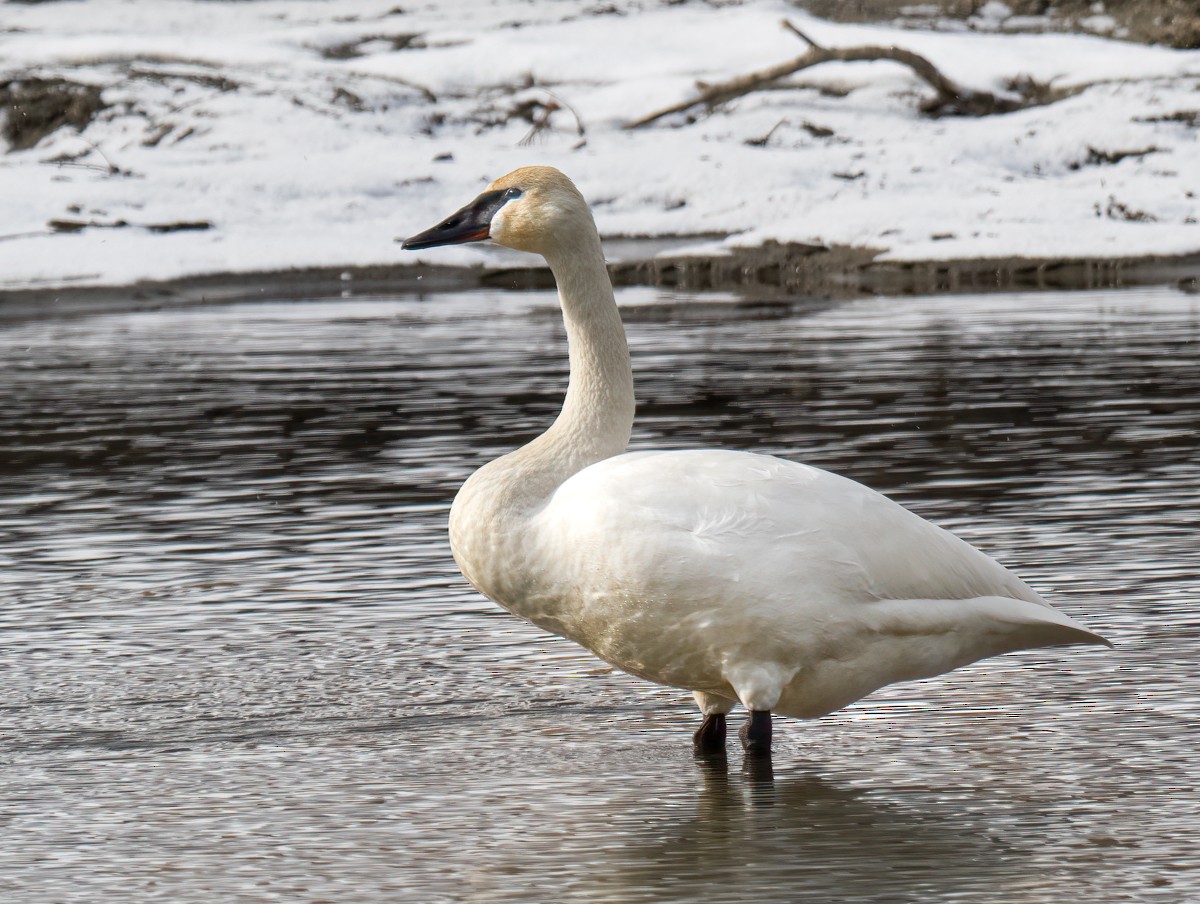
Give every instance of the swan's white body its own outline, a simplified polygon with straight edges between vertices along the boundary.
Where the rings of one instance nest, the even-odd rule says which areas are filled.
[[[811,718],[832,712],[894,681],[933,676],[984,657],[1022,648],[1082,640],[1090,635],[985,554],[858,483],[818,469],[768,456],[716,450],[626,453],[588,466],[562,483],[542,505],[492,531],[487,554],[478,555],[479,531],[496,520],[472,517],[488,509],[467,487],[456,502],[453,548],[468,577],[486,595],[542,628],[574,640],[620,668],[643,678],[786,715]]]
[[[1048,645],[1108,642],[1063,614],[987,555],[856,482],[791,461],[743,452],[710,450],[624,453],[633,418],[633,387],[625,338],[590,211],[569,181],[556,171],[538,167],[519,170],[493,183],[491,196],[519,184],[521,204],[502,203],[491,220],[492,239],[545,255],[557,279],[570,347],[571,376],[563,411],[548,431],[526,446],[483,467],[466,482],[453,504],[450,520],[451,549],[464,574],[476,588],[514,614],[578,643],[619,668],[648,680],[692,690],[705,713],[724,713],[739,700],[749,709],[812,718],[840,708],[889,683],[934,675],[994,654]]]

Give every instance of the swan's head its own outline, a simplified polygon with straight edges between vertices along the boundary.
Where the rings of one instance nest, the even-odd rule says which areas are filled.
[[[558,170],[548,166],[529,166],[520,168],[494,181],[473,201],[433,227],[404,240],[402,247],[407,250],[417,250],[445,245],[490,240],[510,248],[544,254],[548,248],[576,230],[580,222],[592,226],[591,216],[585,200],[570,180]]]

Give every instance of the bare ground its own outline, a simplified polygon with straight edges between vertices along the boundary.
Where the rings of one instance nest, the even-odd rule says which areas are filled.
[[[687,292],[726,291],[754,300],[779,300],[802,297],[902,296],[968,292],[1074,290],[1173,284],[1187,293],[1200,293],[1200,254],[1178,257],[1044,259],[1012,258],[912,262],[878,261],[872,249],[771,244],[725,256],[630,255],[609,267],[615,286],[650,286]],[[0,290],[0,322],[40,318],[81,316],[102,311],[135,310],[255,300],[327,299],[426,294],[482,288],[522,291],[553,288],[553,279],[547,267],[475,267],[398,266],[336,267],[254,273],[219,274],[171,281],[146,281],[127,286]]]
[[[1137,42],[1192,49],[1200,48],[1200,4],[1193,0],[1111,0],[1098,4],[1092,0],[1004,0],[1015,19],[1008,23],[1001,19],[998,26],[1001,30],[1048,31],[1090,31],[1096,29],[1098,15],[1110,16],[1116,25],[1112,35]],[[910,0],[794,0],[796,6],[823,18],[844,22],[896,22],[928,27],[939,19],[970,20],[985,6],[986,0],[932,0],[918,4]]]

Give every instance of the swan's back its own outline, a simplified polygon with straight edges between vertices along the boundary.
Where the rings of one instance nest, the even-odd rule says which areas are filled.
[[[878,493],[854,481],[820,469],[771,456],[723,449],[626,453],[592,465],[562,483],[541,516],[564,541],[614,563],[605,573],[642,581],[677,571],[674,579],[744,585],[760,599],[810,597],[841,602],[915,598],[960,599],[997,595],[1048,605],[1037,593],[985,554]]]
[[[541,553],[530,563],[552,576],[541,604],[546,626],[577,640],[628,671],[666,683],[742,698],[738,670],[754,669],[747,681],[779,687],[776,712],[807,717],[831,712],[890,682],[936,675],[978,659],[1018,649],[1068,643],[1104,642],[1057,610],[986,554],[855,481],[805,465],[746,452],[700,450],[628,453],[591,465],[563,483],[536,517],[533,541]]]

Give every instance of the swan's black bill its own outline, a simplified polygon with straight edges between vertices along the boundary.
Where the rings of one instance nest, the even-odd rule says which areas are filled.
[[[493,217],[506,201],[511,199],[512,194],[504,190],[496,190],[483,193],[472,202],[431,228],[401,241],[403,250],[420,250],[428,248],[486,240],[490,237],[490,224]]]

